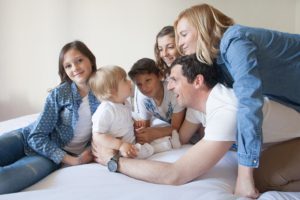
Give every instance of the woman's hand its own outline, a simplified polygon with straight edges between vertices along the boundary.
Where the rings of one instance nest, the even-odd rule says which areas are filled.
[[[65,155],[62,161],[65,164],[73,166],[83,164],[89,163],[93,161],[93,156],[91,150],[91,148],[89,147],[83,151],[79,156],[72,156],[68,154]]]
[[[86,148],[81,154],[80,154],[78,158],[79,162],[79,164],[84,164],[92,162],[94,159],[93,155],[92,154],[91,147]]]
[[[124,157],[126,157],[135,158],[137,155],[138,151],[134,145],[126,142],[123,142],[120,147],[119,150],[120,154]]]

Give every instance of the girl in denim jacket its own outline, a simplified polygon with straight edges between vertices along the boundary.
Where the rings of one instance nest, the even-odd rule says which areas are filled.
[[[91,117],[100,103],[89,89],[87,81],[91,74],[96,71],[96,58],[86,45],[80,41],[74,41],[65,45],[62,49],[59,56],[59,73],[61,80],[61,84],[52,90],[48,96],[43,110],[35,122],[24,128],[7,133],[0,136],[0,194],[16,192],[20,191],[37,182],[59,168],[61,164],[72,165],[78,165],[91,162],[93,159],[89,146],[92,132],[92,124]]]

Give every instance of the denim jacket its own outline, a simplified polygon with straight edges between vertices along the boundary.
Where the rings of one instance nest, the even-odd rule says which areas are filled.
[[[292,34],[269,30],[258,28],[254,28],[237,25],[233,25],[227,29],[222,38],[220,44],[220,50],[219,55],[216,61],[221,68],[225,79],[228,85],[232,85],[238,100],[238,111],[237,115],[238,125],[238,133],[237,137],[238,145],[238,158],[239,164],[251,167],[258,167],[262,140],[262,116],[263,96],[267,96],[273,100],[293,108],[300,112],[300,89],[299,85],[300,73],[300,34]]]
[[[74,130],[79,117],[78,112],[79,107],[82,101],[81,97],[75,83],[64,83],[51,91],[46,100],[43,112],[40,115],[36,121],[27,127],[23,128],[22,132],[25,139],[25,150],[26,154],[31,154],[35,152],[44,156],[50,159],[56,163],[60,163],[66,153],[62,148],[71,141],[74,135]],[[100,103],[90,90],[88,97],[91,113],[94,113]]]

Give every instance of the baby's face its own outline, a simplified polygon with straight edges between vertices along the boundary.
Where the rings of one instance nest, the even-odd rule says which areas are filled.
[[[127,98],[131,96],[132,92],[132,85],[131,81],[126,78],[125,78],[121,80],[120,81],[118,84],[118,90],[117,94],[118,98],[125,101]]]

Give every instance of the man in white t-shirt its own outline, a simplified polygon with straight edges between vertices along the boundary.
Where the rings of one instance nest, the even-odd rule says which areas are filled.
[[[169,79],[168,89],[172,90],[177,96],[177,100],[179,104],[193,109],[198,116],[194,122],[202,122],[205,127],[205,136],[177,161],[173,163],[167,163],[151,161],[138,161],[124,158],[120,158],[118,162],[118,171],[132,177],[154,183],[173,184],[177,185],[186,183],[202,175],[210,169],[221,159],[236,140],[237,126],[237,100],[232,90],[218,83],[219,78],[216,66],[209,66],[198,61],[195,55],[177,58],[172,65],[171,73]],[[289,154],[289,158],[281,157],[287,161],[285,165],[281,165],[280,159],[272,159],[273,163],[268,161],[262,154],[262,160],[263,164],[258,171],[256,177],[256,185],[261,190],[276,190],[295,191],[299,190],[300,182],[300,178],[297,171],[300,167],[300,157],[298,152],[300,151],[300,113],[290,108],[270,100],[265,99],[263,111],[264,115],[263,128],[264,138],[264,143],[276,143],[288,140],[292,140],[292,145],[288,146]],[[273,147],[281,152],[286,152],[286,142],[270,147],[268,155],[274,157],[279,156],[272,152]],[[99,162],[107,163],[109,155],[97,155]],[[278,174],[285,179],[274,183],[272,178]],[[253,177],[249,176],[249,185],[254,183]],[[191,114],[187,119],[192,119],[196,115]],[[295,174],[298,176],[290,176],[290,174]],[[183,131],[179,134],[186,134]],[[268,171],[272,173],[264,173]],[[259,179],[263,176],[263,180]]]

